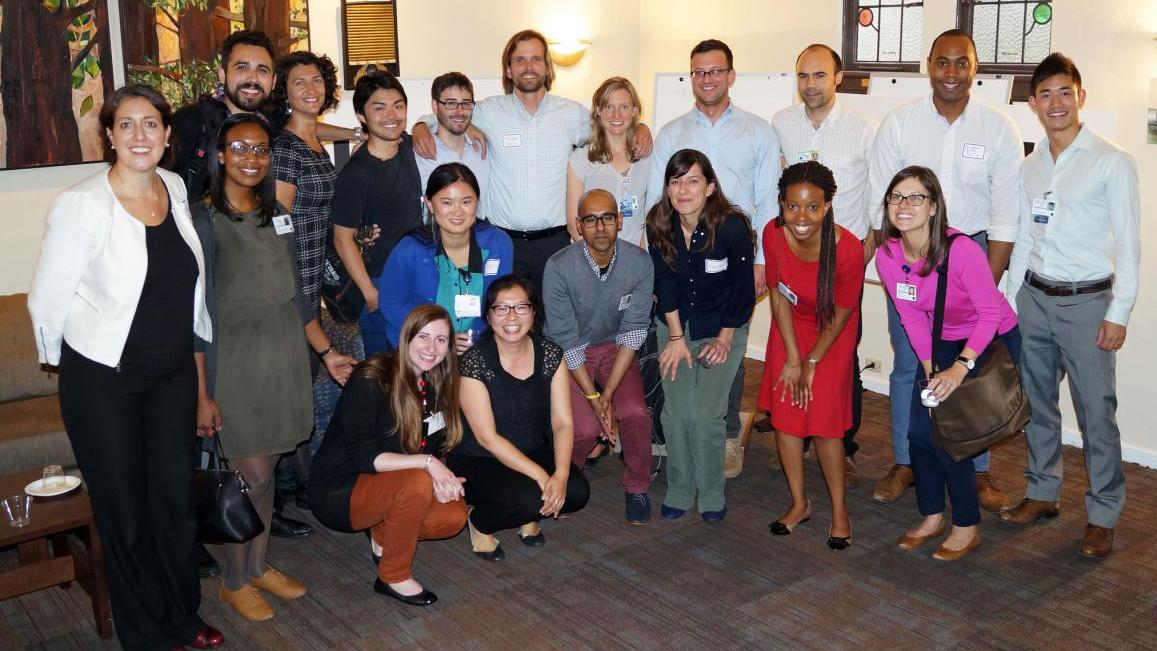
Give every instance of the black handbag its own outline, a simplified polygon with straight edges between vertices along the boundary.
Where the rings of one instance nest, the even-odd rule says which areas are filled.
[[[365,306],[365,300],[361,291],[353,280],[335,248],[333,241],[333,228],[328,233],[322,272],[320,293],[333,320],[340,323],[357,323]],[[358,229],[359,235],[355,237],[363,263],[369,273],[369,255],[370,247],[365,244],[363,234],[364,225]]]
[[[208,468],[194,470],[194,496],[198,525],[198,541],[209,544],[243,543],[262,533],[265,528],[248,495],[249,488],[242,474],[228,467],[228,462],[222,453],[218,435],[213,436],[214,446],[209,452]]]
[[[977,361],[976,368],[970,372],[948,399],[932,410],[933,441],[957,462],[976,455],[1024,430],[1030,419],[1030,405],[1022,387],[1018,370],[1007,347],[999,337],[995,337]],[[950,236],[944,260],[938,269],[939,275],[933,325],[933,351],[938,348],[941,341],[947,286],[948,259],[953,240],[961,235]],[[934,373],[941,371],[936,366],[933,354]]]

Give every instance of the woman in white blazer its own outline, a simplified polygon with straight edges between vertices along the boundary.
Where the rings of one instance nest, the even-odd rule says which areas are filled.
[[[193,335],[210,340],[211,328],[205,301],[203,256],[180,177],[157,167],[168,146],[171,110],[164,98],[148,85],[120,87],[104,104],[100,117],[116,162],[63,192],[53,204],[29,296],[29,308],[42,363],[60,366],[59,393],[64,423],[87,486],[106,559],[111,606],[119,640],[125,649],[212,648],[223,643],[223,635],[199,618],[200,590],[193,547],[197,529],[192,496],[198,377],[193,354]]]

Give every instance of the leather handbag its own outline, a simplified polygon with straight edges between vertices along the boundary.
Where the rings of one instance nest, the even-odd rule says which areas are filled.
[[[333,228],[328,233],[321,277],[320,294],[333,320],[340,323],[357,323],[365,306],[365,299],[360,289],[352,279],[333,243]],[[362,224],[359,228],[355,240],[358,244],[362,260],[368,272],[373,276],[369,261],[370,247],[366,244],[373,226]]]
[[[264,531],[264,526],[258,513],[248,495],[249,487],[242,474],[228,467],[228,462],[222,453],[218,434],[213,437],[214,445],[209,454],[208,468],[194,470],[194,496],[198,525],[198,541],[209,544],[242,543],[252,539]]]
[[[957,462],[972,457],[1012,437],[1026,428],[1030,417],[1030,405],[1022,387],[1019,372],[1005,343],[999,337],[995,337],[977,361],[976,368],[971,371],[949,398],[932,410],[934,442]],[[933,351],[940,347],[947,289],[948,254],[955,238],[962,235],[954,234],[949,240],[944,260],[938,269],[939,275],[933,326]],[[936,368],[934,355],[934,373],[942,370]]]

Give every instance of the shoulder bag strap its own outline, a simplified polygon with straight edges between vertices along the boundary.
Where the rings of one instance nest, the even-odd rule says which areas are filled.
[[[963,234],[957,233],[949,236],[943,260],[937,269],[938,274],[937,293],[934,312],[932,338],[933,354],[932,364],[934,372],[939,372],[935,362],[935,352],[941,342],[946,296],[948,284],[948,263],[953,242]]]

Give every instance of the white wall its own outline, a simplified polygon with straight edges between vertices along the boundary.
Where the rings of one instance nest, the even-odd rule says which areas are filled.
[[[735,53],[737,70],[751,72],[790,70],[801,47],[814,41],[838,45],[841,35],[840,0],[770,3],[765,0],[720,0],[711,4],[688,0],[591,0],[581,3],[558,0],[505,0],[501,3],[443,0],[436,3],[399,2],[399,43],[403,76],[432,76],[455,68],[469,75],[493,76],[500,73],[499,56],[506,37],[520,29],[533,26],[551,37],[581,36],[594,42],[582,62],[570,69],[558,69],[554,91],[585,102],[602,78],[623,74],[637,83],[648,118],[655,73],[687,70],[689,47],[702,38],[716,37],[727,41]],[[1157,179],[1157,145],[1147,145],[1145,125],[1150,79],[1157,76],[1157,3],[1141,0],[1054,0],[1053,47],[1073,57],[1081,68],[1088,94],[1088,107],[1117,113],[1119,143],[1136,158],[1142,179]],[[93,165],[0,173],[0,294],[27,290],[48,204],[55,193],[93,171]],[[1142,281],[1140,299],[1129,328],[1129,338],[1118,360],[1119,419],[1128,458],[1157,466],[1157,433],[1144,415],[1148,384],[1145,370],[1157,345],[1157,285]],[[860,357],[881,360],[883,372],[866,378],[870,387],[884,390],[891,357],[881,289],[869,285],[865,299],[865,330]],[[340,61],[339,0],[311,0],[311,36],[313,49]],[[954,2],[926,2],[924,52],[936,34],[955,25]],[[764,302],[753,330],[751,352],[759,353],[769,325]],[[1143,220],[1142,248],[1157,252],[1157,231]],[[1072,410],[1065,407],[1066,426],[1075,428]]]

